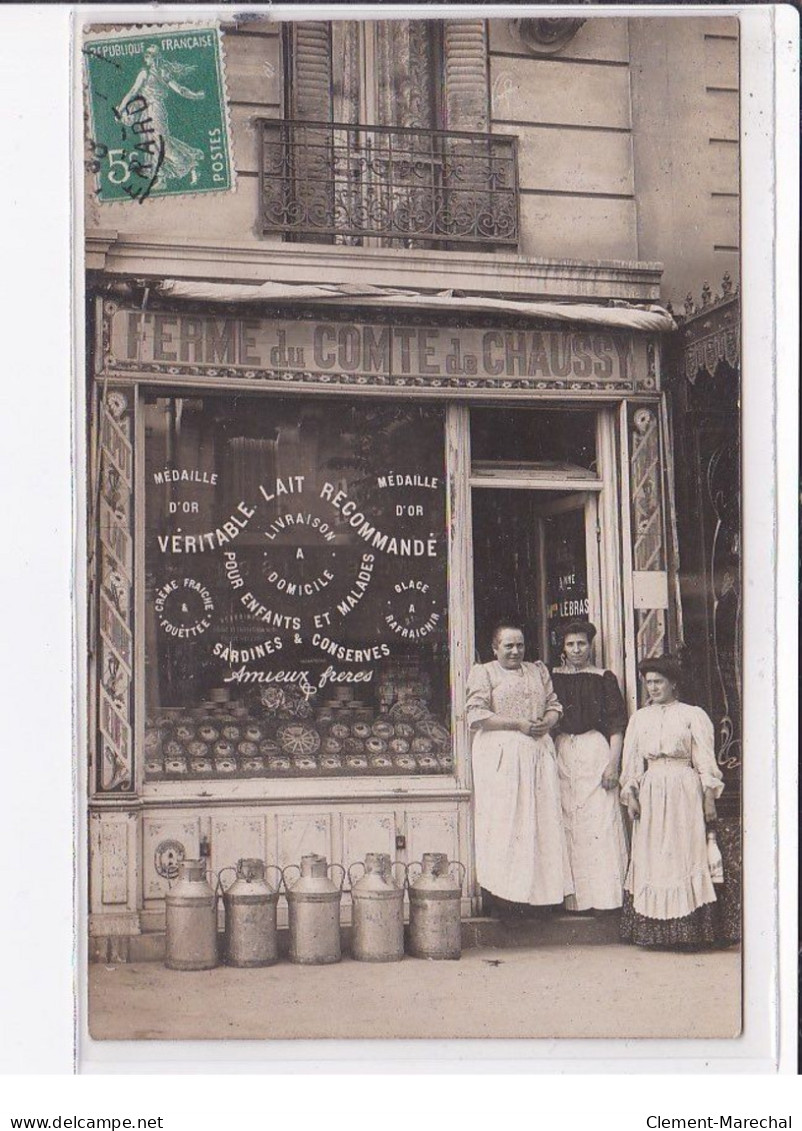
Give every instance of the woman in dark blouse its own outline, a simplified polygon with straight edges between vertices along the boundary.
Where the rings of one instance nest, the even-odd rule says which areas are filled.
[[[572,622],[562,631],[563,664],[553,672],[553,687],[564,709],[555,736],[563,818],[576,894],[566,897],[565,905],[568,910],[611,910],[622,906],[628,852],[618,788],[623,737],[627,722],[626,708],[614,673],[597,668],[591,664],[591,651],[597,629],[588,622]]]

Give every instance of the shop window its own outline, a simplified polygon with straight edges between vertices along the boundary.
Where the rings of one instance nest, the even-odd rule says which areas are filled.
[[[264,232],[279,231],[296,240],[391,246],[516,246],[518,223],[516,138],[487,133],[489,116],[486,36],[483,21],[386,21],[301,22],[288,25],[285,34],[287,120],[261,120],[261,225]]]
[[[144,396],[145,446],[145,733],[147,778],[162,779],[452,773],[448,665],[447,571],[445,528],[444,410],[391,403],[350,405],[342,400],[163,395]]]

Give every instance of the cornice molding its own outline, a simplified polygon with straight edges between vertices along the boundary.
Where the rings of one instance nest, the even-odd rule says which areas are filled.
[[[280,281],[299,284],[341,283],[355,279],[375,286],[399,286],[432,291],[454,289],[472,293],[522,298],[613,299],[650,302],[660,300],[661,263],[627,260],[581,260],[528,257],[506,253],[489,254],[413,249],[388,249],[276,244],[255,245],[246,241],[224,245],[182,242],[150,236],[122,235],[94,228],[87,233],[87,268],[144,279],[165,277],[240,282]]]
[[[118,239],[118,234],[117,230],[93,228],[87,230],[85,245],[85,266],[87,270],[105,270],[108,252]]]

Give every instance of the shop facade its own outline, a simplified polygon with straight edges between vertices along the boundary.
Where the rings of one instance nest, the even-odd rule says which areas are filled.
[[[637,700],[636,658],[661,653],[676,638],[659,333],[588,321],[564,322],[510,314],[398,309],[390,314],[340,305],[229,303],[151,296],[146,308],[132,287],[129,297],[97,297],[93,403],[98,539],[94,562],[97,609],[94,671],[96,742],[92,767],[93,929],[98,935],[160,930],[164,895],[180,858],[206,856],[215,871],[251,854],[286,865],[313,851],[347,866],[378,850],[410,863],[427,851],[442,851],[467,865],[463,912],[481,910],[472,869],[470,744],[464,716],[465,687],[471,662],[488,659],[493,623],[506,615],[523,621],[531,653],[557,664],[559,623],[586,616],[599,626],[598,659],[617,673],[633,710]]]

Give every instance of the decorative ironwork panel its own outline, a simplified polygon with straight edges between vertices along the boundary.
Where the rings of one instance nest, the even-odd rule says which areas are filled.
[[[518,246],[517,138],[511,136],[316,122],[261,120],[260,223],[264,232],[284,232],[301,236],[316,235],[342,241],[373,238],[406,244],[497,246]]]
[[[722,282],[722,293],[711,300],[709,286],[702,294],[702,305],[697,307],[690,294],[685,302],[686,318],[680,320],[680,338],[682,345],[682,370],[687,381],[694,387],[698,381],[713,385],[722,362],[726,363],[730,375],[740,368],[740,305],[737,291],[733,292],[731,279],[726,274]],[[728,384],[731,396],[733,392],[737,401],[739,382],[731,376]]]
[[[94,787],[98,793],[126,793],[134,790],[133,757],[133,598],[133,542],[132,538],[133,474],[132,422],[128,394],[118,390],[109,390],[100,402],[97,465],[99,480],[96,497],[98,533],[95,558],[94,588],[97,623],[97,753]]]

